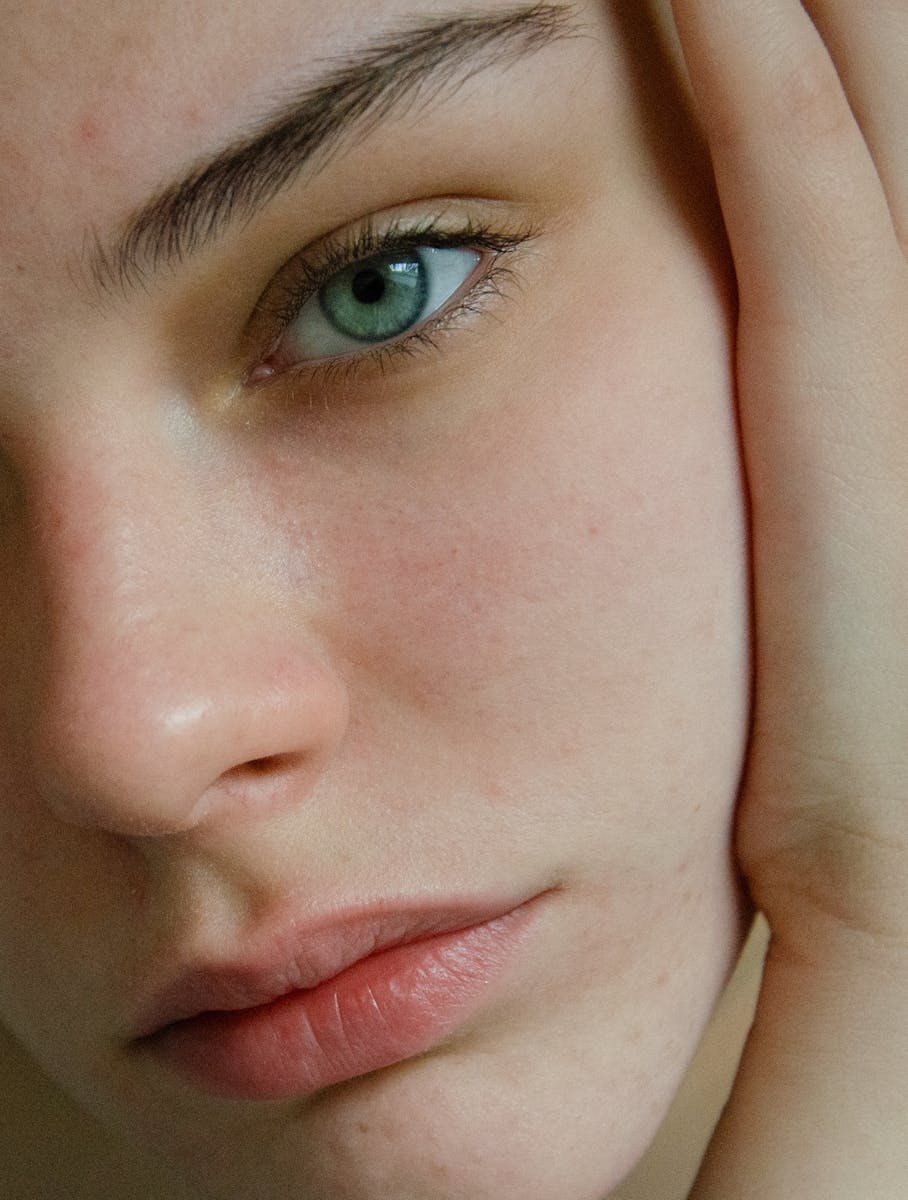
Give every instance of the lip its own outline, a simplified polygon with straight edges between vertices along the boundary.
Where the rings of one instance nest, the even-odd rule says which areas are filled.
[[[273,1100],[302,1096],[426,1052],[447,1038],[479,1007],[524,940],[543,892],[518,900],[414,901],[399,904],[349,908],[327,920],[299,924],[290,916],[272,923],[233,961],[187,962],[141,1007],[130,1038],[137,1050],[209,1094],[234,1098]]]

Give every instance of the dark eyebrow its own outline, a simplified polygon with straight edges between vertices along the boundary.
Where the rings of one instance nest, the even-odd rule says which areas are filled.
[[[126,293],[163,268],[178,266],[190,254],[210,243],[231,223],[248,220],[317,157],[322,166],[343,136],[368,132],[406,100],[434,101],[452,82],[460,85],[492,64],[503,67],[559,39],[579,34],[580,28],[571,5],[538,3],[499,11],[439,17],[409,27],[373,43],[330,68],[252,131],[153,196],[151,200],[126,220],[112,242],[105,245],[95,231],[86,239],[85,266],[98,294]]]

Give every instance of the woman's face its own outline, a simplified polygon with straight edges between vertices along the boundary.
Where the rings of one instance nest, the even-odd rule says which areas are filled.
[[[0,3],[0,673],[0,1020],[76,1100],[128,1138],[159,1150],[217,1198],[599,1200],[643,1153],[676,1089],[739,942],[739,908],[729,836],[748,713],[746,558],[730,376],[731,288],[703,159],[656,36],[662,14],[594,1],[521,9],[497,0],[317,0]],[[410,950],[370,960],[300,1001],[139,1035],[204,1009],[246,1008],[403,937]],[[250,149],[280,117],[285,131]]]

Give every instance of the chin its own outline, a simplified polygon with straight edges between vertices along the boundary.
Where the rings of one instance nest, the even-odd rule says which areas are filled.
[[[617,947],[602,931],[601,906],[577,902],[569,951],[545,949],[546,973],[532,960],[501,1011],[491,1009],[443,1045],[423,1055],[298,1100],[254,1105],[221,1099],[184,1111],[170,1102],[144,1108],[142,1136],[212,1200],[353,1200],[604,1200],[636,1166],[660,1128],[740,948],[745,912],[733,877],[705,879],[687,906],[665,901],[662,925],[639,951],[622,960]],[[640,911],[640,922],[658,916]]]

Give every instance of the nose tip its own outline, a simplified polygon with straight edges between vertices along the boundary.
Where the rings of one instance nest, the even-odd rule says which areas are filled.
[[[187,663],[181,672],[139,663],[115,679],[96,670],[95,679],[56,676],[40,701],[31,739],[32,780],[46,806],[65,823],[136,837],[163,836],[226,820],[255,820],[301,801],[309,792],[343,736],[347,718],[347,692],[335,674],[311,653],[299,647],[290,659],[285,649],[276,663],[259,638],[242,653],[226,655],[215,664]]]

